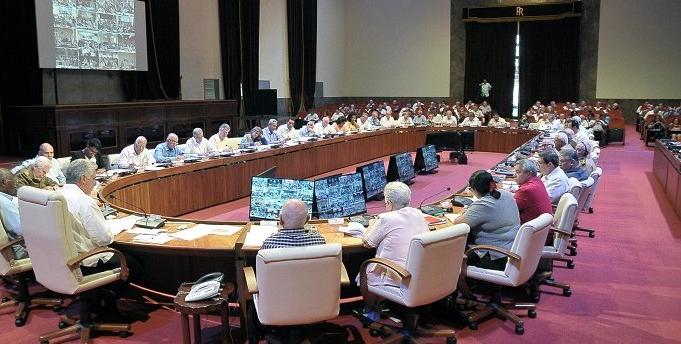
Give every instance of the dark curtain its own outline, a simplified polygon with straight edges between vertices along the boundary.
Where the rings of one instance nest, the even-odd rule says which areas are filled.
[[[302,21],[303,27],[302,31],[303,47],[303,74],[302,78],[303,104],[306,111],[314,107],[314,103],[316,76],[317,37],[317,0],[303,0]]]
[[[545,104],[553,99],[558,102],[565,101],[576,101],[578,97],[579,79],[579,18],[568,18],[556,20],[520,22],[520,89],[519,112],[525,112],[537,99]]]
[[[241,75],[240,42],[239,11],[238,0],[221,0],[218,2],[219,8],[220,42],[221,46],[221,61],[225,99],[229,99],[240,100],[240,87]]]
[[[512,101],[515,63],[515,40],[517,32],[517,26],[516,22],[482,23],[471,22],[466,24],[466,55],[465,70],[464,101],[471,100],[475,102],[480,102],[480,84],[484,78],[492,85],[489,101],[491,107],[502,116],[510,116],[512,112]]]
[[[124,78],[124,92],[127,99],[132,100],[177,99],[181,98],[180,87],[179,18],[178,0],[144,0],[145,4],[147,45],[148,71],[144,72],[123,72]]]
[[[241,51],[241,58],[242,72],[241,70],[244,105],[244,112],[248,115],[252,114],[257,116],[257,100],[259,73],[259,29],[260,1],[246,0],[239,1],[240,13]]]
[[[302,10],[303,4],[303,0],[287,0],[287,22],[288,54],[289,78],[290,97],[291,99],[289,112],[293,115],[297,114],[300,108],[302,97],[302,86],[303,42],[302,37],[303,25]]]
[[[3,105],[42,105],[42,71],[39,67],[38,57],[35,9],[35,2],[23,0],[1,0],[0,5],[0,95]]]

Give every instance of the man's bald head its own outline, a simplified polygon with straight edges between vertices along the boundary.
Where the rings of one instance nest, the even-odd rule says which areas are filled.
[[[283,229],[299,229],[303,227],[307,221],[308,217],[307,208],[305,203],[300,200],[296,199],[291,199],[286,202],[282,207],[280,214],[280,220],[282,223]]]
[[[54,149],[52,145],[48,143],[43,143],[39,146],[39,150],[38,155],[41,156],[47,157],[48,159],[52,159],[54,156]]]

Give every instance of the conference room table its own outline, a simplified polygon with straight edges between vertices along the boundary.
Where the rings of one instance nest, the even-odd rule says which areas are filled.
[[[676,213],[681,217],[681,152],[678,151],[681,147],[681,143],[671,141],[664,138],[664,140],[656,140],[655,145],[655,149],[653,159],[653,172],[663,189],[665,194]]]
[[[205,274],[216,271],[223,272],[227,280],[237,281],[236,266],[248,264],[259,248],[243,246],[245,234],[253,223],[246,218],[236,222],[206,221],[183,218],[185,214],[209,207],[234,201],[250,195],[251,178],[269,168],[277,166],[277,178],[306,179],[364,162],[402,152],[412,152],[424,145],[428,134],[445,132],[458,133],[464,132],[473,133],[476,151],[509,153],[538,135],[538,131],[522,129],[477,127],[413,127],[386,129],[349,135],[227,157],[223,157],[125,176],[105,182],[98,194],[101,201],[119,210],[119,217],[129,214],[158,214],[167,220],[164,230],[170,232],[200,224],[238,225],[241,229],[233,235],[208,235],[195,240],[172,240],[162,244],[151,244],[133,240],[134,234],[124,231],[117,235],[112,246],[136,257],[145,267],[139,284],[147,288],[173,295],[181,282],[192,281]],[[363,248],[361,239],[345,235],[337,230],[338,225],[330,225],[325,221],[312,221],[328,243],[342,243],[345,263],[351,276],[357,275],[360,262],[373,256],[373,250]],[[344,296],[357,295],[358,288],[344,288]],[[450,197],[453,195],[442,195],[442,199]]]

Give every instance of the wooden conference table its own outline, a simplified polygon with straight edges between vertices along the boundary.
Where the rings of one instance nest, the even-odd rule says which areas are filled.
[[[186,241],[176,239],[161,245],[133,242],[131,233],[123,232],[115,237],[114,247],[133,254],[146,265],[143,280],[144,286],[163,292],[174,293],[181,282],[194,280],[207,272],[222,271],[229,280],[235,280],[234,270],[235,251],[241,251],[240,242],[250,225],[247,218],[240,222],[188,221],[182,215],[208,207],[236,200],[250,195],[251,177],[273,166],[277,166],[277,176],[282,178],[305,179],[352,165],[406,151],[414,151],[425,144],[427,134],[439,132],[473,132],[476,151],[509,153],[538,134],[535,130],[516,129],[441,127],[415,127],[390,129],[344,136],[259,152],[209,160],[155,171],[149,171],[116,179],[103,186],[99,193],[100,200],[125,213],[141,214],[140,209],[152,214],[158,214],[168,219],[167,230],[172,232],[182,225],[187,226],[199,223],[240,225],[244,227],[240,232],[230,236],[209,235],[196,240]],[[363,248],[360,239],[345,236],[334,227],[318,220],[318,228],[328,243],[343,243],[344,258],[361,261],[372,256],[372,252]],[[348,264],[348,271],[351,276],[357,273],[358,264]],[[256,251],[257,248],[242,247],[246,251]]]
[[[674,153],[666,145],[667,140],[656,140],[653,161],[653,172],[663,188],[667,198],[675,211],[681,218],[681,153]]]

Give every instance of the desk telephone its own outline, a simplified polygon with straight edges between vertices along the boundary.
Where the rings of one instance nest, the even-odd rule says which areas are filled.
[[[218,295],[223,286],[222,281],[224,277],[224,274],[220,272],[213,272],[215,273],[210,273],[198,279],[191,288],[184,300],[189,302],[202,300],[209,299]]]

